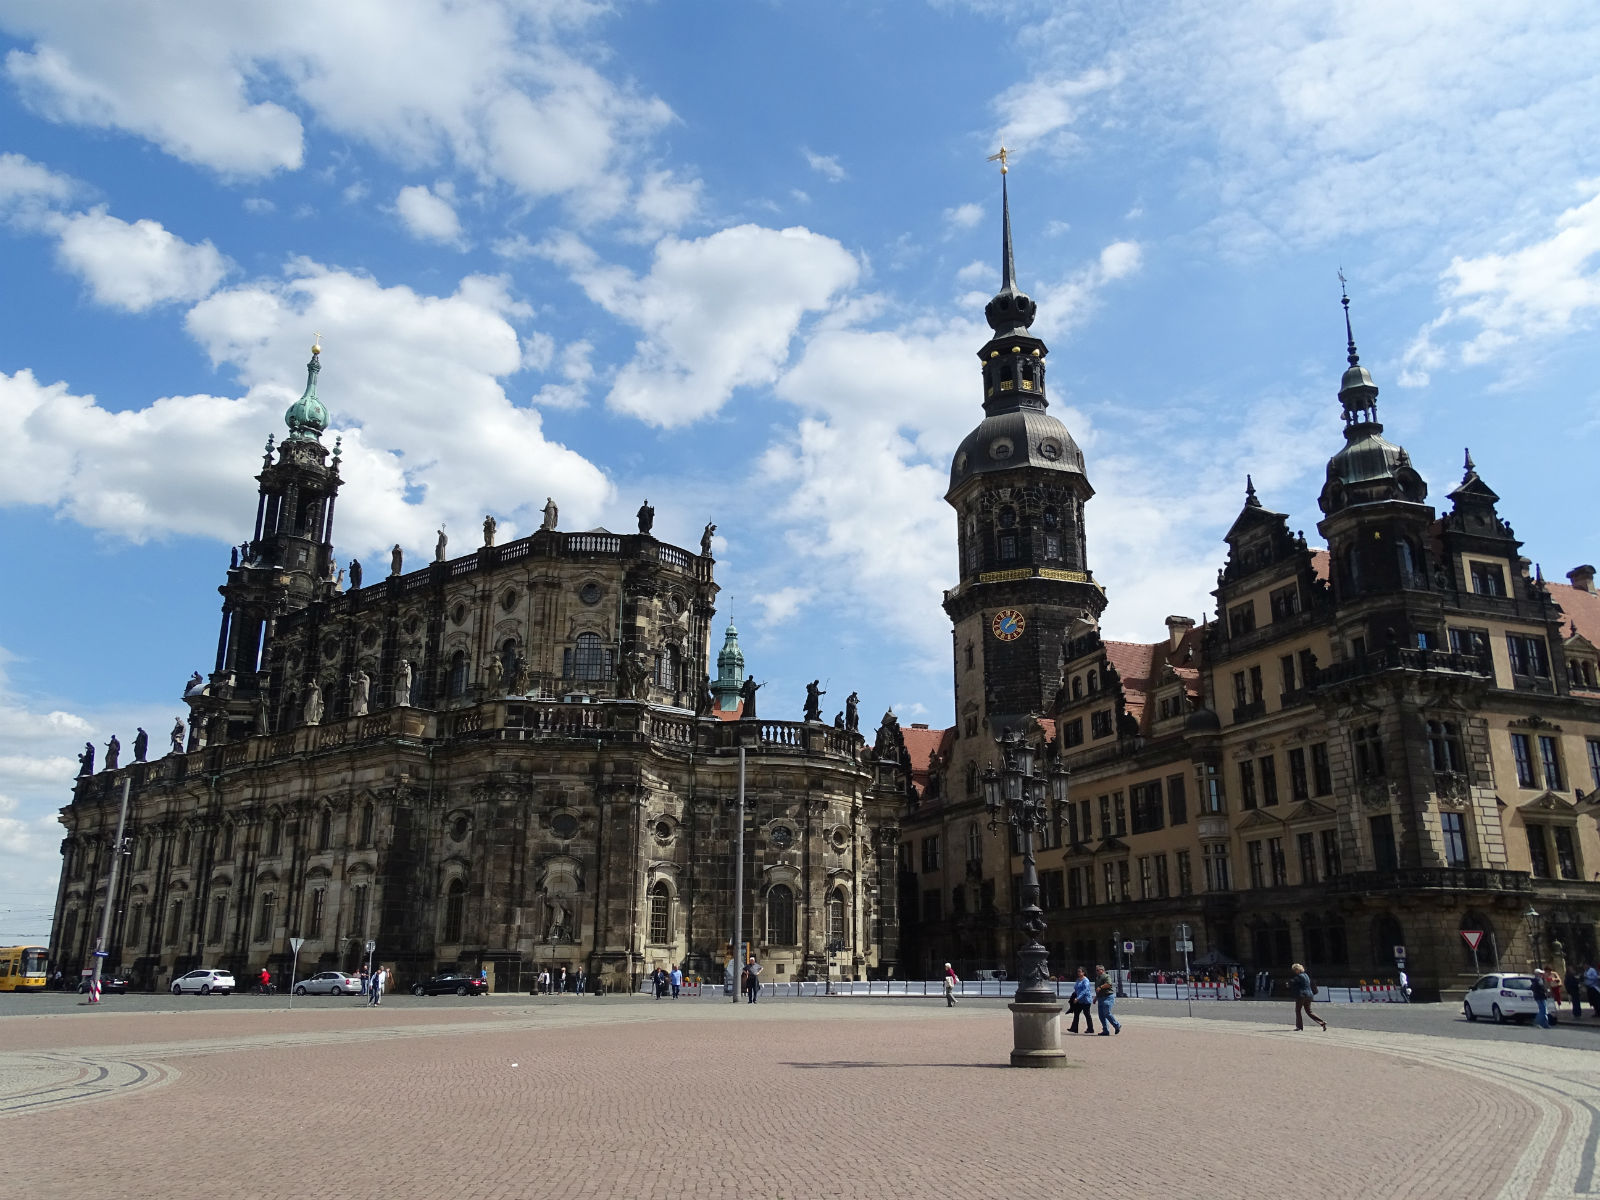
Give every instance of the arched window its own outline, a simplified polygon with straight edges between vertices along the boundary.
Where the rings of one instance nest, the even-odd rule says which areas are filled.
[[[1087,674],[1087,689],[1090,694],[1095,694],[1098,690],[1099,681],[1097,672],[1091,669]]]
[[[1396,542],[1396,547],[1401,575],[1402,585],[1410,585],[1417,574],[1417,561],[1415,551],[1409,539],[1401,538]]]
[[[675,692],[677,688],[678,666],[678,650],[674,647],[667,647],[656,657],[656,684],[667,692]]]
[[[374,809],[371,803],[362,805],[360,821],[360,848],[365,848],[371,845],[374,828]]]
[[[835,888],[829,896],[826,907],[827,937],[830,946],[842,946],[848,944],[846,915],[847,911],[845,896],[842,889]]]
[[[330,849],[331,843],[331,811],[325,807],[320,814],[318,829],[317,847],[319,851],[326,851]]]
[[[649,939],[651,943],[659,945],[669,943],[671,936],[671,891],[666,881],[659,881],[650,889],[649,904]]]
[[[1464,769],[1464,754],[1458,726],[1455,722],[1439,721],[1430,721],[1426,723],[1431,763],[1435,772],[1461,774]]]
[[[969,863],[981,862],[983,840],[981,828],[975,820],[969,824],[967,830],[967,851],[966,858]]]
[[[600,636],[594,633],[584,633],[577,636],[574,649],[570,652],[570,668],[567,673],[570,677],[582,680],[598,681],[610,678],[610,653],[604,648]]]
[[[767,931],[766,940],[769,945],[789,946],[797,944],[796,908],[794,894],[787,886],[779,884],[772,887],[767,894]]]
[[[229,861],[233,858],[235,826],[230,820],[224,824],[222,832],[220,858],[224,861]]]
[[[446,690],[448,695],[452,697],[459,697],[465,693],[467,685],[467,661],[465,652],[458,650],[451,655]]]
[[[270,856],[281,854],[283,822],[281,816],[274,815],[269,822],[266,854]]]
[[[1074,700],[1081,699],[1083,695],[1083,681],[1081,676],[1074,676],[1072,680],[1071,689],[1071,693]]]
[[[500,655],[503,685],[509,690],[516,673],[518,656],[518,646],[515,638],[508,638],[501,644]]]
[[[455,878],[447,885],[444,910],[443,941],[447,944],[458,944],[462,940],[466,891],[466,885],[463,879]]]
[[[976,796],[978,792],[978,767],[976,762],[969,762],[966,767],[966,789],[968,796]]]

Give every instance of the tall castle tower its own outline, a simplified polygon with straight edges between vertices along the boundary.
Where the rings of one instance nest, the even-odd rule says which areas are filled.
[[[1086,475],[1082,452],[1064,425],[1047,411],[1044,343],[1028,331],[1035,317],[1036,303],[1016,287],[1005,166],[1002,158],[1003,210],[1002,287],[984,310],[994,336],[977,352],[982,366],[985,417],[965,438],[954,456],[946,499],[957,514],[960,583],[945,594],[944,606],[954,625],[956,719],[959,738],[973,736],[987,726],[991,736],[1033,714],[1047,711],[1059,683],[1063,641],[1095,629],[1107,600],[1088,568],[1083,506],[1094,493]]]
[[[191,686],[185,698],[191,709],[191,749],[202,732],[211,744],[270,731],[268,649],[275,623],[283,614],[306,607],[332,587],[334,507],[341,482],[337,445],[330,456],[320,440],[329,416],[317,393],[321,346],[313,345],[304,394],[284,413],[288,434],[274,452],[270,436],[259,476],[259,498],[253,538],[241,547],[222,587],[223,607],[214,669],[207,684]]]

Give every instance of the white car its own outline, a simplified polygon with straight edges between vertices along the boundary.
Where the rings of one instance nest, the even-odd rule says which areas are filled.
[[[361,984],[359,978],[337,971],[327,971],[305,979],[296,984],[294,991],[296,995],[319,994],[343,995],[348,994],[353,995],[361,993]]]
[[[1533,977],[1526,974],[1496,974],[1480,977],[1467,993],[1463,1001],[1463,1010],[1467,1021],[1475,1021],[1481,1017],[1493,1019],[1498,1024],[1512,1020],[1533,1019],[1539,1007],[1532,994]],[[1552,995],[1547,1001],[1546,1007],[1549,1020],[1554,1024],[1558,1018],[1558,1008]]]
[[[218,994],[230,994],[236,986],[234,977],[229,970],[212,968],[202,968],[190,972],[174,980],[171,988],[172,994],[197,993],[201,995]]]

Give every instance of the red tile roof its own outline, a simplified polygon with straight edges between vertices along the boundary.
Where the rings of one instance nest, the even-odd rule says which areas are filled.
[[[1562,625],[1562,637],[1569,636],[1572,627],[1592,644],[1600,648],[1600,594],[1586,592],[1569,584],[1547,583],[1550,595],[1561,607],[1565,616]]]
[[[955,728],[934,730],[926,727],[903,726],[901,730],[911,762],[914,777],[919,777],[919,782],[925,782],[930,765],[936,754],[947,756],[948,750],[946,743],[954,739]]]

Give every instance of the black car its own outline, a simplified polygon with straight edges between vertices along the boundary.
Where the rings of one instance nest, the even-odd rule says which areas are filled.
[[[126,977],[110,974],[102,975],[100,982],[102,994],[126,994],[129,987],[129,981]],[[83,995],[88,992],[90,981],[88,977],[81,977],[77,991]]]
[[[486,983],[478,975],[470,975],[458,972],[447,972],[436,975],[425,981],[419,981],[412,986],[411,990],[414,996],[436,995],[453,993],[460,996],[485,994],[488,989]]]

